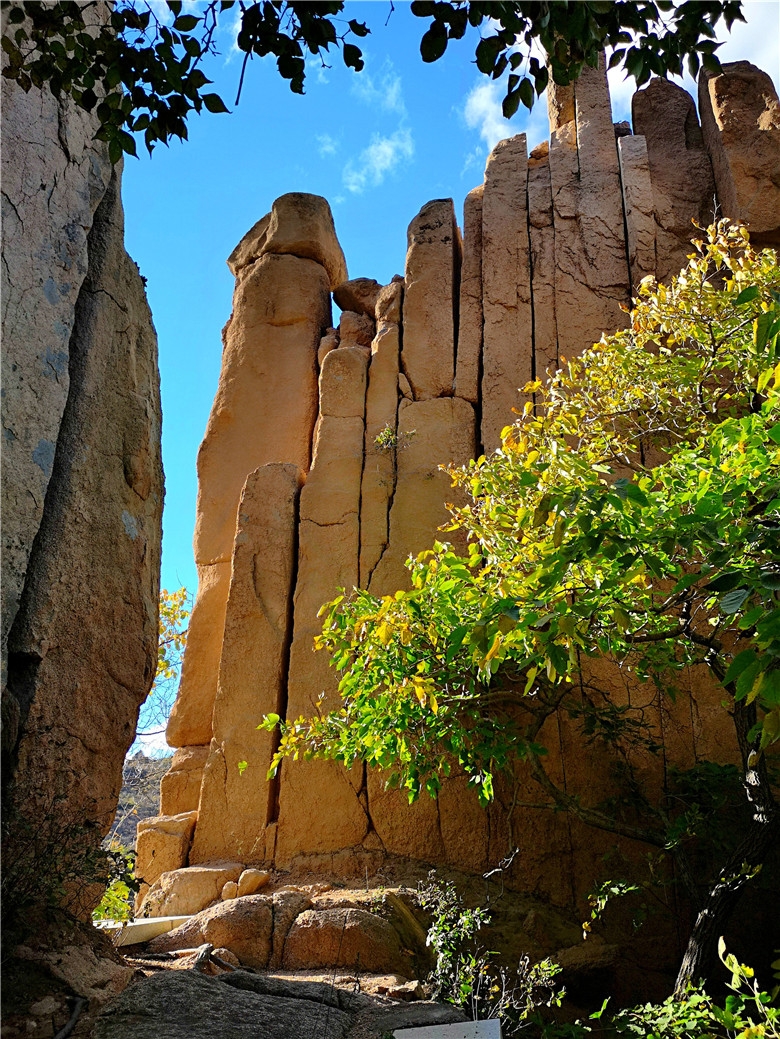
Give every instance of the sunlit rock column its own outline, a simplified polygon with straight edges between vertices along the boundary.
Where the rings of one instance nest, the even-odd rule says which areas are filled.
[[[248,474],[258,467],[274,462],[291,463],[305,472],[310,464],[312,432],[318,411],[317,354],[323,330],[330,324],[330,289],[346,279],[346,267],[326,201],[316,196],[293,193],[278,198],[269,217],[258,222],[239,244],[229,261],[237,280],[231,318],[225,330],[223,360],[218,390],[198,458],[199,485],[194,550],[199,574],[199,589],[191,620],[180,689],[168,725],[167,740],[174,747],[204,745],[210,742],[239,499]]]
[[[780,245],[780,104],[771,78],[748,61],[726,63],[721,73],[715,76],[703,70],[699,79],[699,102],[704,140],[712,161],[719,203],[725,216],[746,223],[754,243],[760,245]]]
[[[686,90],[670,81],[655,78],[645,87],[634,93],[632,100],[632,119],[635,136],[645,137],[656,226],[656,277],[663,283],[682,269],[691,250],[691,239],[697,235],[693,220],[705,226],[713,220],[715,203],[715,187],[710,160],[705,147],[693,100]],[[624,148],[625,137],[618,143]]]
[[[599,340],[602,334],[624,326],[627,318],[620,308],[630,302],[630,290],[617,153],[603,56],[597,69],[586,67],[573,87],[560,88],[551,83],[549,90],[551,133],[549,157],[554,214],[556,286],[555,290],[558,354],[569,358]]]

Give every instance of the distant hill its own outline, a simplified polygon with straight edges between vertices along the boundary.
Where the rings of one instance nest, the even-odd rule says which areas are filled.
[[[120,795],[115,819],[106,842],[117,841],[127,848],[135,848],[137,823],[142,820],[159,814],[160,793],[159,789],[160,779],[169,768],[172,756],[149,758],[140,750],[135,756],[126,759],[123,771],[123,784]]]

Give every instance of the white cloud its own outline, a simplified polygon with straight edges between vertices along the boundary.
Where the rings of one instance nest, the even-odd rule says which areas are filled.
[[[391,62],[386,60],[377,75],[373,77],[367,67],[354,78],[351,91],[357,99],[374,108],[378,107],[386,111],[402,116],[406,115],[406,108],[403,96],[401,78],[395,71]]]
[[[509,124],[503,117],[501,106],[504,90],[503,86],[499,81],[483,80],[475,85],[467,96],[464,109],[464,118],[468,127],[478,132],[490,151],[501,140],[510,135]]]
[[[328,134],[323,134],[316,137],[319,155],[323,157],[335,155],[338,150],[339,142]]]
[[[467,127],[478,132],[488,152],[501,140],[523,132],[527,135],[529,152],[548,135],[546,91],[537,99],[530,114],[522,107],[512,120],[505,119],[502,112],[502,103],[507,84],[503,79],[498,81],[484,80],[478,81],[466,97],[463,114]],[[478,147],[466,157],[463,171],[484,164],[484,151]]]
[[[345,167],[343,173],[343,181],[346,188],[354,194],[362,193],[366,188],[380,186],[388,174],[394,171],[402,159],[410,160],[414,154],[414,145],[411,133],[408,129],[400,129],[389,136],[373,135],[369,146],[361,152],[357,159],[351,160]]]

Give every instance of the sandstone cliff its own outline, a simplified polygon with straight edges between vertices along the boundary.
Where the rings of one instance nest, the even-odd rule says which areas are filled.
[[[573,87],[549,90],[550,140],[529,154],[523,134],[500,143],[488,159],[484,183],[466,197],[462,236],[450,200],[431,200],[409,224],[405,273],[383,288],[365,277],[349,281],[325,200],[305,195],[284,195],[244,238],[229,259],[237,283],[220,384],[199,460],[200,488],[195,546],[201,577],[178,700],[167,733],[177,753],[162,786],[161,818],[146,825],[138,871],[156,884],[148,904],[161,913],[194,868],[234,871],[248,864],[360,874],[391,854],[480,871],[500,860],[513,834],[528,833],[510,883],[562,905],[575,903],[609,844],[561,816],[518,808],[510,824],[511,789],[486,813],[458,776],[447,782],[437,800],[412,805],[361,766],[348,771],[327,762],[287,762],[273,784],[264,781],[274,739],[254,727],[267,711],[294,718],[335,704],[338,676],[313,646],[319,606],[344,586],[388,593],[408,582],[404,559],[428,546],[446,517],[444,502],[452,493],[439,463],[458,463],[495,448],[523,398],[522,387],[625,322],[633,289],[649,274],[665,278],[684,261],[695,221],[710,221],[716,201],[729,215],[746,219],[762,241],[772,241],[780,226],[777,100],[762,74],[741,62],[702,84],[702,131],[691,98],[672,84],[653,82],[634,98],[634,134],[613,125],[605,69],[587,69]],[[648,782],[663,782],[663,768],[714,749],[718,733],[701,735],[711,690],[692,691],[692,716],[652,715],[667,756],[659,767],[648,762]],[[558,782],[609,791],[598,760],[579,751],[575,734],[558,721],[543,734]],[[739,97],[742,141],[733,130],[732,98]],[[330,294],[342,309],[338,328],[330,328]],[[746,157],[763,157],[755,169]]]

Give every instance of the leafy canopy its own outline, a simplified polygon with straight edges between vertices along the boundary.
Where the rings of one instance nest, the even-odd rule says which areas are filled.
[[[424,786],[433,795],[456,760],[488,802],[495,772],[542,750],[515,722],[514,705],[561,698],[587,657],[608,657],[637,682],[651,680],[670,691],[673,673],[697,664],[708,666],[743,725],[745,767],[752,767],[763,748],[780,737],[780,278],[773,251],[753,252],[744,229],[723,222],[708,229],[682,273],[667,287],[643,282],[627,328],[605,337],[544,384],[525,387],[536,395],[516,424],[503,430],[501,450],[448,472],[467,503],[453,508],[451,529],[464,528],[470,540],[466,559],[439,543],[410,562],[412,589],[379,598],[359,589],[323,607],[323,632],[316,642],[341,672],[341,707],[322,717],[284,722],[270,715],[263,724],[282,727],[274,771],[285,756],[316,755],[390,768],[413,800]]]
[[[97,137],[108,142],[111,161],[117,161],[124,152],[136,155],[135,133],[141,133],[150,153],[157,142],[187,138],[187,119],[192,111],[227,112],[227,106],[203,71],[204,59],[217,53],[216,34],[219,18],[235,7],[235,0],[209,0],[198,13],[183,13],[183,0],[165,0],[173,22],[160,21],[150,0],[115,0],[107,24],[99,23],[93,2],[60,1],[9,4],[8,25],[1,42],[7,61],[3,74],[26,90],[47,85],[55,95],[66,94],[87,111],[95,110],[100,123]],[[424,62],[438,61],[451,41],[463,38],[469,28],[480,31],[474,57],[479,71],[496,79],[509,71],[503,113],[509,119],[522,103],[530,110],[551,77],[557,84],[569,84],[586,65],[596,66],[601,49],[612,49],[611,65],[623,67],[641,87],[652,75],[682,74],[685,62],[694,77],[701,65],[713,72],[720,71],[714,29],[722,17],[728,30],[736,20],[743,20],[741,0],[699,0],[676,5],[670,0],[610,0],[487,2],[413,0],[411,13],[430,22],[419,43]],[[236,44],[244,56],[236,98],[237,104],[249,60],[274,54],[279,73],[296,93],[304,93],[306,54],[319,57],[324,64],[331,47],[340,51],[345,65],[359,72],[365,64],[357,41],[371,32],[365,23],[342,17],[346,6],[342,0],[266,0],[242,4]]]

